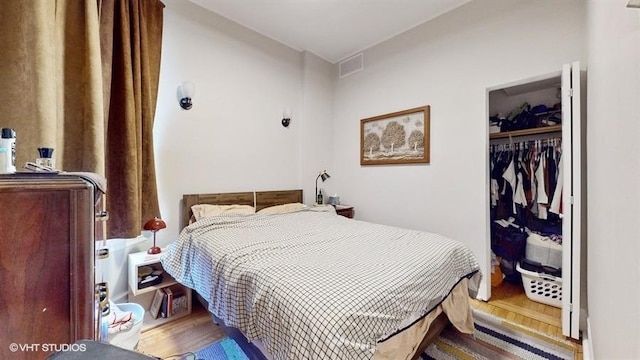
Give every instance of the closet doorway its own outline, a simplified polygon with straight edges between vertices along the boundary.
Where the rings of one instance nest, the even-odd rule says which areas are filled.
[[[584,150],[582,118],[585,92],[581,87],[581,78],[580,63],[565,64],[559,72],[491,88],[487,90],[489,116],[488,157],[488,244],[491,268],[494,272],[485,278],[490,304],[505,310],[520,313],[524,312],[548,325],[560,328],[563,336],[580,339],[580,319],[585,297],[581,293],[584,270],[583,234],[584,194],[583,158]]]

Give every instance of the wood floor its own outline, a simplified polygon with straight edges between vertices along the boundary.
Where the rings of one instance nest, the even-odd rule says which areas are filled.
[[[139,342],[138,351],[145,354],[163,359],[170,359],[175,356],[199,349],[225,336],[221,329],[212,323],[210,316],[198,301],[194,301],[192,314],[177,320],[142,333]],[[488,302],[471,300],[472,306],[476,309],[507,320],[535,331],[543,333],[558,338],[564,338],[561,329],[561,309],[529,300],[521,286],[504,282],[498,287],[492,288],[492,299]],[[577,353],[576,360],[582,360],[583,356],[580,344],[575,342]]]
[[[561,309],[551,306],[530,300],[526,295],[522,286],[503,281],[498,287],[492,287],[491,297],[490,301],[486,302],[472,299],[471,302],[472,307],[483,312],[488,313],[536,332],[548,335],[552,337],[566,340],[576,347],[576,360],[583,360],[583,354],[582,347],[580,342],[565,338],[562,334],[562,319]]]
[[[555,337],[562,337],[561,309],[555,307],[532,301],[526,295],[521,285],[517,285],[504,281],[498,287],[492,287],[491,298],[489,302],[484,302],[476,300],[472,300],[472,306],[477,309],[526,327]]]
[[[187,316],[146,331],[141,334],[138,346],[138,351],[145,354],[163,359],[169,359],[188,352],[198,350],[216,340],[224,338],[225,335],[219,327],[212,322],[210,314],[207,311],[196,299],[193,303],[192,313]]]

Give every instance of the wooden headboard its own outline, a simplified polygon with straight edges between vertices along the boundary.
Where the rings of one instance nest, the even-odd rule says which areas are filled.
[[[262,191],[248,192],[220,193],[204,194],[189,194],[183,195],[183,220],[181,228],[188,226],[192,215],[191,206],[198,204],[231,205],[233,204],[254,206],[257,211],[267,207],[289,203],[303,202],[302,193],[300,188],[295,190]]]

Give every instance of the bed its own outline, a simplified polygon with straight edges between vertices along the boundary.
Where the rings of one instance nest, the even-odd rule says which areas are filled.
[[[449,323],[465,333],[473,333],[473,320],[468,298],[476,295],[481,277],[477,261],[467,246],[440,235],[365,222],[339,216],[331,206],[303,206],[301,190],[286,190],[209,194],[183,195],[183,229],[178,239],[169,245],[161,259],[164,269],[181,283],[195,290],[217,322],[256,359],[417,359],[431,339]],[[227,213],[203,216],[194,222],[193,206],[203,204],[253,207],[256,213]]]

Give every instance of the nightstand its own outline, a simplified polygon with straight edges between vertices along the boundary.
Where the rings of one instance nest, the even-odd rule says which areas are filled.
[[[337,214],[348,218],[353,218],[354,214],[354,208],[353,206],[343,205],[334,205],[334,206],[336,210]]]
[[[140,304],[145,310],[145,314],[142,327],[142,332],[158,326],[167,322],[172,321],[190,314],[192,310],[192,293],[191,289],[180,284],[163,269],[160,260],[162,253],[153,255],[147,254],[147,252],[132,253],[128,255],[128,301],[134,303]],[[172,290],[173,293],[184,294],[184,298],[179,302],[183,306],[178,306],[175,313],[166,317],[159,315],[155,319],[150,312],[151,306],[157,290],[164,292],[167,288]],[[162,277],[160,281],[140,282],[151,270],[152,273],[159,273]]]

